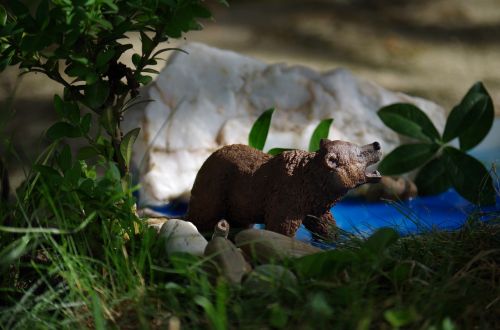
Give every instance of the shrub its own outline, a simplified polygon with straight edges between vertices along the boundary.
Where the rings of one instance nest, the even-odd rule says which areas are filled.
[[[464,198],[475,204],[488,205],[494,204],[496,194],[491,176],[483,164],[465,152],[476,146],[485,138],[492,126],[494,117],[493,103],[491,98],[483,84],[479,82],[472,86],[459,104],[454,107],[448,117],[442,136],[423,111],[411,104],[398,103],[387,106],[379,110],[378,114],[381,120],[389,127],[400,134],[413,138],[416,142],[399,146],[385,157],[378,167],[381,173],[385,175],[396,175],[419,169],[416,180],[420,195],[430,195],[440,193],[452,187]],[[457,138],[459,142],[459,148],[452,147],[448,143]]]

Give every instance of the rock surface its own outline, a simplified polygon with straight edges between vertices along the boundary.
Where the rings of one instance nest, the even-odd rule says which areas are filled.
[[[288,258],[296,258],[316,253],[323,251],[322,250],[313,246],[281,234],[270,231],[257,229],[247,229],[238,233],[235,237],[236,246],[242,249],[246,255],[261,263],[278,262]]]
[[[395,201],[402,200],[406,200],[414,198],[418,195],[418,190],[414,182],[408,178],[400,177],[395,177],[383,176],[380,182],[369,186],[366,193],[366,199],[369,201],[392,200]]]
[[[388,152],[400,143],[400,137],[385,126],[377,117],[376,111],[382,106],[398,102],[414,103],[427,113],[439,130],[444,127],[444,110],[432,102],[387,90],[373,83],[358,79],[345,69],[341,69],[320,73],[305,67],[276,64],[268,65],[260,61],[228,51],[212,48],[201,44],[193,43],[183,47],[190,55],[179,52],[171,56],[165,68],[151,85],[143,91],[143,98],[154,101],[128,112],[124,126],[127,130],[141,125],[141,133],[136,143],[133,160],[140,174],[141,204],[160,204],[189,193],[198,170],[206,158],[214,151],[225,144],[246,143],[251,126],[257,117],[267,108],[276,107],[265,150],[275,147],[288,147],[306,149],[313,130],[320,120],[327,118],[335,118],[328,137],[353,142],[360,145],[379,140],[384,151]]]
[[[215,264],[216,269],[212,272],[227,279],[230,283],[237,284],[241,282],[243,275],[251,271],[251,266],[246,261],[240,250],[229,240],[218,235],[208,242],[204,254],[207,257]]]
[[[187,253],[197,256],[203,256],[208,242],[198,231],[194,225],[190,222],[178,219],[170,219],[163,224],[159,233],[159,239],[164,240],[165,252],[169,255],[176,252]]]

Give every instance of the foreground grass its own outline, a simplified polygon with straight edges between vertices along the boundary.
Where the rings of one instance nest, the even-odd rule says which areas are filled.
[[[18,192],[17,203],[0,205],[0,329],[107,328],[134,329],[176,329],[178,325],[185,329],[264,329],[268,328],[327,329],[409,328],[413,329],[500,328],[500,213],[491,213],[487,222],[479,221],[480,215],[473,215],[461,229],[452,232],[430,231],[416,236],[400,237],[392,229],[381,229],[367,239],[345,236],[337,243],[337,249],[282,263],[294,273],[287,276],[263,274],[238,286],[231,286],[221,278],[213,278],[207,273],[209,261],[187,255],[175,255],[167,258],[154,230],[148,228],[131,211],[134,200],[129,192],[123,192],[119,174],[114,166],[102,167],[103,177],[96,179],[94,170],[77,163],[73,166],[62,166],[59,171],[51,170],[53,164],[41,160],[43,166],[38,166]],[[64,151],[54,157],[64,165]]]
[[[80,328],[165,329],[180,322],[182,328],[244,329],[251,328],[345,329],[390,328],[443,329],[500,328],[500,228],[497,216],[485,224],[472,218],[462,229],[452,232],[431,232],[412,237],[399,238],[392,230],[380,230],[367,240],[352,238],[343,240],[337,249],[286,263],[297,275],[297,280],[267,277],[250,285],[230,286],[221,279],[210,280],[203,267],[205,261],[181,254],[169,259],[153,251],[161,251],[161,247],[155,246],[154,232],[142,228],[139,234],[126,238],[113,236],[107,225],[101,224],[99,240],[84,231],[70,234],[48,232],[2,233],[2,243],[8,237],[13,243],[2,248],[2,292],[0,296],[0,324],[2,329],[51,328]]]

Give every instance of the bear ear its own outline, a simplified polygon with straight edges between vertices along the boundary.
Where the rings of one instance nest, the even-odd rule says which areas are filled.
[[[329,142],[331,142],[331,141],[325,138],[324,138],[322,139],[321,139],[319,144],[320,148],[321,149],[322,149],[326,148]]]
[[[324,163],[326,167],[332,170],[337,168],[338,162],[338,158],[336,154],[332,153],[328,153],[324,158]]]

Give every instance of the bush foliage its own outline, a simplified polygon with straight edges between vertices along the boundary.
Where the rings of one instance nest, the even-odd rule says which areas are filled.
[[[383,175],[393,175],[402,174],[420,168],[416,178],[419,194],[428,195],[440,193],[452,187],[463,197],[473,203],[483,205],[495,204],[496,193],[491,175],[482,163],[465,152],[478,145],[486,136],[492,127],[494,116],[494,111],[492,99],[483,84],[479,82],[472,86],[458,105],[454,107],[448,117],[442,136],[424,112],[412,104],[395,104],[387,106],[379,110],[378,114],[381,120],[389,127],[398,133],[414,139],[416,142],[399,146],[385,157],[379,165],[379,169]],[[451,141],[458,138],[459,148],[448,145]]]

